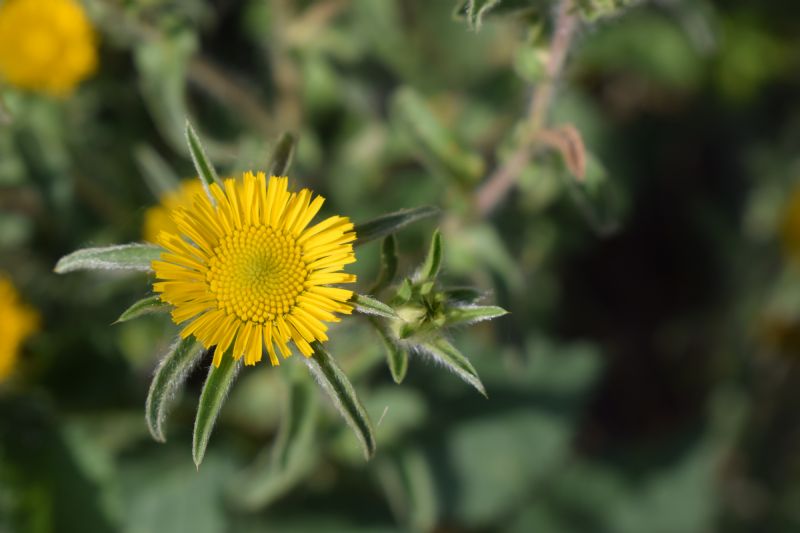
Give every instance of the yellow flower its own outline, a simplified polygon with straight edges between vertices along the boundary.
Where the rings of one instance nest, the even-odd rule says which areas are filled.
[[[12,371],[16,363],[20,346],[25,339],[37,329],[38,317],[34,311],[20,302],[18,294],[10,281],[0,274],[0,381],[4,380]]]
[[[274,344],[285,358],[291,354],[288,344],[291,340],[306,357],[314,353],[309,343],[327,340],[327,323],[340,320],[333,312],[350,314],[352,291],[327,285],[355,282],[356,276],[341,271],[344,266],[355,261],[352,242],[356,239],[352,223],[346,217],[334,216],[307,228],[325,200],[306,189],[294,194],[287,191],[288,178],[247,173],[241,181],[226,179],[223,187],[211,185],[214,205],[205,194],[195,196],[192,208],[178,208],[171,214],[181,234],[162,232],[156,241],[167,250],[152,265],[159,280],[153,286],[163,300],[174,306],[172,318],[178,324],[190,321],[180,334],[185,338],[192,335],[207,348],[215,345],[214,364],[218,366],[224,353],[233,345],[232,355],[236,360],[243,356],[247,365],[260,361],[264,345],[274,366],[279,364]]]
[[[143,232],[144,240],[155,243],[160,232],[179,233],[178,227],[172,219],[170,213],[180,207],[190,209],[192,205],[194,197],[200,194],[204,194],[202,185],[198,178],[182,180],[176,189],[161,196],[159,205],[148,208],[144,215]]]
[[[81,81],[95,71],[97,64],[96,40],[94,32],[81,5],[73,0],[8,0],[0,3],[0,78],[14,86],[59,96],[67,95]]]

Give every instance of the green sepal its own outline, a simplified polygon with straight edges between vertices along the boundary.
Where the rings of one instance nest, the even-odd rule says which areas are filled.
[[[156,245],[140,243],[131,243],[131,244],[81,249],[62,257],[56,265],[53,271],[60,274],[82,270],[119,270],[152,271],[151,262],[158,259],[164,250]]]
[[[210,161],[197,134],[187,118],[185,132],[187,142],[192,160],[196,170],[206,192],[213,203],[214,201],[209,188],[213,183],[222,186],[221,182],[213,165]]]
[[[466,325],[485,320],[490,320],[508,314],[508,311],[498,306],[477,306],[469,305],[467,306],[458,306],[448,308],[445,312],[444,326],[455,326]]]
[[[463,380],[478,390],[484,397],[488,397],[485,390],[475,369],[466,356],[463,354],[448,341],[443,338],[439,338],[430,342],[418,345],[421,350],[453,372]]]
[[[391,337],[388,330],[375,320],[371,320],[374,327],[382,339],[386,352],[387,362],[390,372],[395,383],[400,384],[405,378],[407,372],[409,355],[407,350],[396,343]]]
[[[392,283],[396,275],[398,267],[397,247],[396,238],[390,234],[383,239],[381,247],[381,264],[379,273],[377,279],[370,292],[376,295]]]
[[[374,315],[390,319],[395,319],[399,317],[393,308],[374,298],[365,295],[354,293],[350,301],[355,305],[355,310],[363,314]]]
[[[115,323],[125,322],[146,315],[156,313],[167,312],[171,306],[160,299],[160,295],[153,295],[139,300],[126,309],[119,317]]]
[[[439,208],[432,206],[423,206],[421,207],[401,210],[381,216],[366,222],[356,225],[354,229],[357,239],[355,245],[362,245],[373,240],[379,239],[396,232],[408,225],[417,221],[437,215],[440,211]]]
[[[149,431],[154,439],[160,443],[166,440],[163,427],[169,404],[184,381],[203,353],[202,346],[191,336],[184,339],[178,338],[161,360],[155,372],[148,394],[145,409],[145,417]]]
[[[286,176],[291,165],[297,141],[296,136],[289,132],[284,132],[279,138],[271,155],[268,167],[269,171],[269,176]]]
[[[413,294],[413,285],[410,279],[405,278],[397,289],[392,301],[393,305],[401,305],[407,303],[411,298]]]
[[[306,364],[319,385],[332,401],[335,406],[354,433],[362,446],[365,457],[368,461],[374,454],[376,445],[371,421],[354,388],[347,377],[331,356],[318,341],[311,344],[314,351],[312,356],[305,359]]]
[[[203,459],[208,442],[219,413],[223,405],[229,390],[241,366],[241,359],[235,360],[232,356],[232,348],[223,355],[219,368],[211,364],[200,398],[196,415],[193,436],[193,445],[192,449],[194,462],[198,468]]]
[[[440,231],[438,229],[434,232],[426,258],[417,275],[418,281],[422,281],[435,280],[441,267],[442,259],[442,240]]]

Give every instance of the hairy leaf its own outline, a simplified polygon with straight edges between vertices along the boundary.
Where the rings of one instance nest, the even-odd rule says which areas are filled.
[[[431,342],[419,345],[418,346],[423,352],[428,354],[436,361],[440,363],[478,390],[485,398],[487,395],[476,371],[466,356],[464,355],[448,341],[442,337]]]
[[[116,322],[119,323],[124,322],[149,314],[163,312],[167,312],[171,306],[161,300],[159,295],[153,295],[139,300],[126,309],[119,317]]]
[[[219,413],[223,405],[229,390],[241,366],[241,359],[235,361],[230,348],[223,356],[219,367],[211,366],[202,391],[196,415],[193,437],[193,459],[198,468],[203,459],[208,442]]]
[[[151,262],[159,258],[163,249],[155,245],[149,244],[133,243],[131,244],[92,248],[78,250],[61,258],[56,265],[54,271],[60,274],[81,270],[120,270],[151,271]]]
[[[364,244],[373,240],[381,238],[394,233],[414,222],[440,214],[439,208],[432,206],[423,206],[417,208],[407,209],[398,211],[378,217],[365,223],[357,224],[354,229],[357,235],[356,246]]]
[[[169,402],[173,398],[188,374],[203,354],[202,347],[192,336],[185,339],[178,339],[164,356],[156,369],[149,391],[145,408],[145,416],[148,428],[154,439],[162,443],[166,440],[163,428]]]
[[[399,318],[397,314],[393,308],[374,298],[356,293],[354,293],[351,303],[355,304],[355,310],[360,313],[379,316],[390,319]]]
[[[338,366],[335,361],[319,342],[312,343],[314,350],[314,356],[304,359],[315,379],[331,400],[355,434],[362,446],[366,460],[370,459],[375,451],[375,439],[371,421],[348,378]]]
[[[448,308],[445,314],[445,326],[451,326],[466,325],[485,320],[490,320],[504,315],[508,313],[505,309],[497,306],[478,306],[469,305]]]

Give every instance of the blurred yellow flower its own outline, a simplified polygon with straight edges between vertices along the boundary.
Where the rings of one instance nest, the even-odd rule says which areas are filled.
[[[58,96],[68,95],[77,84],[95,71],[97,64],[96,36],[81,5],[73,0],[7,0],[0,3],[0,79],[14,86]]]
[[[180,185],[174,190],[164,194],[160,199],[160,203],[147,209],[144,215],[143,230],[143,240],[155,243],[160,232],[179,233],[178,227],[172,219],[170,213],[179,208],[191,209],[194,197],[200,194],[204,194],[202,183],[196,178],[181,181]]]
[[[171,316],[177,324],[191,321],[180,334],[184,338],[192,335],[207,348],[215,345],[214,364],[218,366],[224,353],[232,346],[234,359],[244,356],[245,364],[251,365],[261,360],[264,345],[274,366],[279,364],[274,343],[284,358],[291,354],[287,342],[292,341],[305,356],[314,353],[310,343],[327,340],[327,323],[340,320],[333,313],[352,313],[352,291],[326,285],[355,282],[356,276],[341,271],[346,264],[355,262],[353,224],[345,217],[333,216],[307,228],[325,200],[306,189],[293,193],[288,192],[288,178],[246,172],[241,180],[225,179],[223,188],[215,184],[210,187],[215,206],[204,193],[196,195],[190,208],[179,207],[171,213],[179,233],[162,232],[156,241],[167,250],[152,265],[158,281],[152,285],[163,301],[175,306]]]
[[[25,339],[36,330],[38,323],[38,316],[32,309],[20,302],[18,294],[9,279],[0,274],[0,381],[4,380],[14,369],[19,353],[19,348]]]

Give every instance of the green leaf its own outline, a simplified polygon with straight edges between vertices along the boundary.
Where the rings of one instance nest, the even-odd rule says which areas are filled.
[[[398,231],[411,223],[439,214],[439,208],[432,206],[425,206],[416,208],[402,210],[381,216],[367,222],[356,225],[354,229],[357,235],[356,246],[364,244],[373,240],[385,237]]]
[[[152,271],[151,262],[160,258],[163,249],[155,245],[147,244],[134,243],[130,244],[93,248],[88,248],[76,251],[61,258],[55,266],[54,271],[60,274],[81,270],[119,270]]]
[[[215,183],[221,186],[222,184],[213,165],[208,158],[200,140],[188,119],[187,118],[185,132],[187,142],[193,163],[204,188],[211,199],[209,186]]]
[[[291,165],[297,141],[296,137],[292,133],[286,132],[280,136],[271,156],[269,166],[269,176],[286,176]]]
[[[397,457],[385,460],[380,463],[377,470],[377,474],[393,513],[408,531],[431,531],[435,529],[438,512],[437,498],[433,475],[429,462],[417,448],[402,449]]]
[[[133,304],[122,313],[116,321],[116,323],[125,322],[149,314],[163,312],[167,312],[170,306],[161,300],[159,295],[153,295],[139,300]]]
[[[370,292],[374,294],[378,294],[382,290],[389,286],[393,281],[397,271],[398,266],[397,247],[396,238],[391,234],[384,238],[381,248],[381,265],[378,277]]]
[[[235,503],[245,509],[253,510],[266,506],[291,488],[306,475],[314,463],[315,431],[318,414],[318,405],[311,380],[303,373],[298,373],[300,365],[292,365],[286,401],[284,402],[282,423],[274,447],[263,451],[253,465],[244,472],[240,480],[236,483],[232,498]]]
[[[441,266],[442,260],[442,242],[441,235],[438,229],[434,232],[427,256],[417,275],[417,281],[423,281],[434,280],[437,276]]]
[[[352,429],[362,446],[367,461],[372,457],[375,451],[375,439],[371,422],[367,413],[358,397],[354,388],[345,374],[338,366],[335,361],[319,342],[314,342],[312,346],[314,350],[313,356],[305,359],[307,365],[320,386],[324,390],[347,423]]]
[[[170,166],[158,153],[155,149],[148,145],[140,145],[134,151],[134,156],[146,183],[154,195],[158,198],[177,189],[180,183],[180,178]]]
[[[211,366],[202,391],[196,415],[193,438],[193,459],[198,468],[203,459],[208,442],[220,410],[225,400],[231,385],[241,366],[241,359],[234,361],[231,348],[223,356],[219,367]]]
[[[453,134],[452,129],[442,124],[422,97],[414,90],[407,86],[398,90],[393,97],[391,105],[392,120],[408,138],[421,159],[432,172],[454,182],[469,185],[476,183],[485,174],[485,165],[481,156],[460,146]]]
[[[380,324],[376,320],[372,320],[371,322],[380,335],[385,347],[388,365],[394,381],[399,384],[404,380],[408,367],[408,352],[397,344],[391,337],[388,331]]]
[[[404,278],[400,285],[398,286],[395,294],[391,301],[395,305],[401,305],[407,303],[411,298],[413,294],[413,284],[409,278]]]
[[[399,318],[397,314],[393,308],[374,298],[356,293],[353,293],[353,298],[351,299],[351,303],[355,304],[355,310],[363,314],[374,315],[390,319],[394,319]]]
[[[422,344],[417,346],[424,352],[429,355],[436,361],[443,365],[456,374],[463,380],[471,385],[479,391],[483,396],[488,397],[476,371],[466,356],[464,355],[448,341],[442,337],[431,342]]]
[[[164,356],[158,366],[150,386],[145,408],[145,416],[148,428],[155,441],[163,442],[166,440],[163,427],[167,412],[168,405],[188,375],[203,353],[202,346],[191,336],[184,339],[178,339]]]
[[[453,326],[466,325],[485,320],[490,320],[504,315],[508,313],[505,309],[497,306],[476,306],[471,305],[467,306],[452,307],[446,310],[444,326]]]

